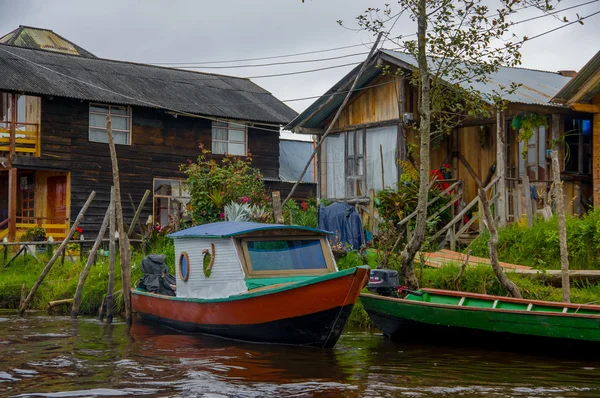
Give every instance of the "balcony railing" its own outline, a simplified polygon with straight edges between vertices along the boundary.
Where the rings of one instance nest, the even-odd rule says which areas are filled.
[[[14,153],[22,155],[36,156],[40,156],[40,143],[39,124],[19,122],[14,123],[14,127],[12,122],[0,121],[0,153],[4,152],[9,153],[14,145]],[[11,133],[13,127],[14,129],[14,141]]]

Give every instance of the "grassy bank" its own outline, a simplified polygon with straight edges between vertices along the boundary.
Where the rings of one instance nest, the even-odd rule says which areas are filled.
[[[556,216],[548,221],[538,219],[531,229],[514,224],[506,228],[499,230],[499,238],[498,249],[500,261],[530,266],[539,269],[560,269],[560,257],[558,227]],[[600,210],[596,210],[581,217],[568,217],[566,225],[570,269],[600,269]],[[489,239],[489,234],[483,234],[469,246],[475,256],[488,257],[487,243]]]
[[[11,309],[18,308],[23,284],[30,290],[50,258],[46,253],[38,255],[40,262],[36,262],[30,255],[26,257],[20,256],[7,267],[3,268],[5,264],[0,259],[0,308]],[[56,262],[33,298],[30,308],[40,310],[46,309],[49,301],[71,298],[74,296],[79,279],[79,276],[85,265],[85,260],[72,262],[67,258],[62,265],[60,259]],[[96,314],[103,297],[107,293],[109,262],[108,257],[99,256],[88,276],[83,292],[80,313],[88,315]],[[151,252],[156,253],[163,253],[167,255],[166,262],[170,269],[174,274],[174,254],[172,242],[162,237],[153,244]],[[145,255],[139,251],[132,251],[132,265],[131,279],[134,284],[141,278],[140,263]],[[121,290],[121,270],[118,257],[115,272],[115,292]],[[117,313],[123,308],[122,294],[115,294],[115,304]],[[56,310],[61,311],[71,311],[69,306]]]

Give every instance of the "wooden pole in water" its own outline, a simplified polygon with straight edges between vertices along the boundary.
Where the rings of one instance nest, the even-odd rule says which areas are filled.
[[[40,285],[60,255],[65,249],[69,241],[82,220],[84,215],[91,203],[96,193],[92,191],[73,224],[69,232],[46,266],[43,270],[40,276],[33,286],[31,290],[19,308],[19,316],[23,316],[29,304]]]
[[[554,187],[553,191],[555,199],[558,218],[560,253],[561,261],[563,302],[570,302],[570,291],[569,268],[566,229],[566,222],[564,204],[564,197],[560,175],[560,168],[557,150],[552,150],[551,154],[553,178],[554,182]]]
[[[108,226],[110,207],[106,212],[105,216],[98,235],[90,252],[85,266],[80,275],[79,281],[77,286],[75,295],[73,300],[73,304],[71,312],[71,318],[77,318],[79,312],[81,301],[83,288],[91,267],[94,263],[95,258],[97,251],[99,248],[106,232]]]
[[[109,244],[109,253],[110,259],[109,274],[108,289],[106,297],[107,318],[106,319],[107,323],[112,323],[113,315],[113,301],[114,281],[114,277],[116,257],[116,250],[115,235],[116,229],[115,212],[114,189],[111,189],[110,213]]]
[[[112,131],[112,124],[110,116],[106,116],[106,126],[112,166],[114,191],[114,199],[116,215],[116,220],[119,238],[120,261],[122,277],[122,286],[125,310],[125,316],[127,324],[131,324],[132,317],[131,310],[131,298],[130,294],[131,284],[131,271],[130,267],[131,255],[129,239],[125,230],[124,225],[119,176],[119,172],[117,156]]]

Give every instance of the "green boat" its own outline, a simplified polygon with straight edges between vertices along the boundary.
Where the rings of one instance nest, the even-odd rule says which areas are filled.
[[[365,309],[377,327],[392,338],[404,338],[417,336],[421,338],[460,337],[472,338],[504,335],[509,338],[522,337],[526,339],[538,341],[549,339],[553,341],[582,342],[600,342],[600,305],[576,304],[519,299],[497,296],[433,289],[423,289],[409,294],[404,298],[398,298],[372,294],[361,294],[360,299]]]

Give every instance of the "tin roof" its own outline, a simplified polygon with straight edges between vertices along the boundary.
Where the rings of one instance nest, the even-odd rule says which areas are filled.
[[[142,106],[209,116],[250,121],[285,124],[298,114],[267,91],[248,79],[229,76],[181,70],[144,64],[80,56],[0,44],[0,91],[14,91],[27,94],[63,97],[106,103]]]
[[[562,106],[550,102],[557,92],[569,82],[570,78],[563,76],[556,72],[551,72],[517,68],[500,67],[497,72],[489,76],[486,82],[467,81],[458,83],[463,87],[476,89],[481,93],[484,100],[490,102],[495,91],[499,91],[503,87],[509,87],[513,82],[521,86],[514,93],[504,95],[504,99],[510,102],[548,106]],[[320,98],[287,125],[292,128],[300,125],[307,128],[317,128],[340,106],[346,93],[336,94],[347,82],[354,78],[361,65],[358,65]],[[371,63],[359,80],[356,89],[360,89],[366,86],[369,82],[383,72],[374,65],[378,59],[411,71],[418,66],[417,60],[410,54],[388,50],[380,50],[375,54]],[[318,114],[307,119],[333,95],[333,100],[322,108]],[[433,58],[428,59],[431,66],[435,67],[437,61]]]
[[[45,50],[92,58],[96,58],[95,55],[77,45],[52,31],[48,29],[39,28],[20,25],[18,28],[0,38],[0,43],[8,44],[21,47]]]
[[[224,221],[201,225],[176,232],[167,236],[174,239],[183,238],[224,238],[237,236],[254,232],[272,230],[298,230],[314,232],[318,234],[332,234],[331,232],[313,228],[294,225],[274,224],[247,222]]]
[[[573,78],[555,95],[553,100],[557,102],[567,102],[581,90],[585,84],[592,81],[592,79],[596,76],[597,82],[590,87],[579,100],[582,102],[588,102],[600,92],[600,80],[597,76],[600,76],[600,51],[598,51],[577,74],[574,78]]]

